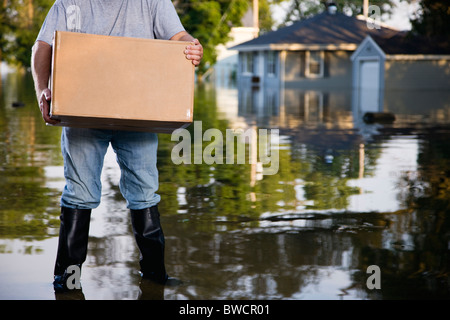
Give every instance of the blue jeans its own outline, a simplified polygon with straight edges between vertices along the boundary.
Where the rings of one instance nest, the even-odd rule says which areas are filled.
[[[110,143],[117,156],[117,161],[121,170],[121,174],[119,186],[122,194],[126,200],[128,209],[139,210],[159,204],[160,196],[156,193],[158,189],[157,150],[158,143],[157,134],[146,132],[118,131],[114,130],[85,129],[64,127],[62,131],[61,144],[62,153],[64,160],[64,174],[66,182],[61,199],[61,206],[76,209],[94,209],[100,204],[101,194],[101,174],[105,155]]]

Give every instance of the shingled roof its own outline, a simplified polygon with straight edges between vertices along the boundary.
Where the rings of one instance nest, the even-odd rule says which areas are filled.
[[[253,50],[279,49],[288,48],[293,45],[304,47],[305,49],[309,47],[333,47],[342,49],[353,50],[360,44],[367,35],[375,36],[383,38],[385,37],[389,38],[399,33],[399,31],[385,27],[378,29],[370,29],[367,25],[366,21],[337,12],[332,15],[326,11],[310,18],[296,22],[289,26],[281,28],[277,30],[263,34],[259,37],[230,48],[230,49],[242,51]]]
[[[397,54],[425,54],[450,55],[450,41],[449,37],[427,37],[416,35],[416,36],[403,32],[390,37],[372,36],[372,38],[384,52],[384,53],[392,55]]]

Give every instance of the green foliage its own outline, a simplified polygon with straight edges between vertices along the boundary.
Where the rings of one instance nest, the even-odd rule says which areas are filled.
[[[273,28],[275,24],[275,22],[272,17],[272,12],[271,8],[272,6],[280,3],[287,0],[259,0],[259,24],[260,32],[263,33],[268,31],[272,31]]]
[[[10,64],[15,65],[29,67],[30,63],[31,48],[33,45],[38,33],[47,13],[54,1],[50,0],[4,0],[0,10],[0,50],[2,53],[2,59]]]
[[[420,8],[413,19],[411,19],[412,31],[419,34],[427,36],[444,36],[448,37],[450,34],[450,9],[449,5],[448,0],[422,0],[420,3]]]
[[[196,38],[198,38],[202,44],[204,49],[204,56],[201,65],[197,68],[200,74],[204,73],[208,68],[216,62],[217,55],[215,49],[217,45],[225,43],[229,40],[229,32],[233,26],[240,26],[242,18],[248,8],[249,4],[249,0],[225,0],[215,1],[193,0],[180,0],[175,3],[176,8],[182,22],[187,31]]]

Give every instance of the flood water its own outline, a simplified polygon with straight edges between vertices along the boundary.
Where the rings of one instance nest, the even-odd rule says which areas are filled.
[[[202,120],[203,129],[216,128],[225,133],[227,128],[256,128],[279,129],[279,169],[276,175],[263,175],[251,164],[173,164],[170,153],[176,144],[168,134],[160,134],[159,157],[162,225],[166,236],[166,265],[169,275],[182,281],[183,285],[159,287],[140,282],[138,271],[138,253],[131,230],[129,214],[118,187],[120,173],[112,149],[107,152],[102,178],[103,186],[101,206],[93,210],[87,261],[83,266],[82,295],[73,298],[118,300],[127,299],[327,299],[450,299],[450,101],[448,93],[436,92],[430,95],[440,97],[435,104],[409,105],[405,107],[385,106],[386,110],[396,114],[394,123],[364,123],[349,104],[332,104],[332,97],[304,102],[289,102],[289,95],[303,101],[309,95],[292,89],[284,94],[284,103],[270,99],[260,107],[253,98],[235,88],[221,89],[203,85],[195,90],[195,120]],[[36,103],[30,74],[10,73],[2,76],[0,107],[0,299],[56,299],[51,282],[59,230],[59,198],[64,184],[62,159],[60,153],[60,128],[44,126]],[[380,289],[370,289],[367,284],[371,264],[380,267]],[[13,107],[15,101],[22,101],[25,106]]]

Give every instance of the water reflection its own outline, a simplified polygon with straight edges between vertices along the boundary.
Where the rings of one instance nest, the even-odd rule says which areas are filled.
[[[51,284],[53,264],[56,251],[60,192],[64,184],[59,145],[60,128],[44,126],[35,103],[30,75],[9,74],[3,78],[0,112],[0,299],[348,299],[449,298],[450,198],[450,109],[448,93],[435,93],[434,105],[410,105],[405,109],[398,103],[385,103],[383,109],[396,115],[395,122],[366,124],[361,118],[365,111],[352,106],[352,92],[325,92],[292,88],[228,88],[198,87],[196,93],[195,120],[203,120],[203,131],[215,127],[224,132],[228,128],[280,128],[279,171],[277,175],[253,177],[252,165],[174,165],[169,157],[175,142],[170,141],[170,135],[160,135],[159,160],[162,222],[166,235],[167,268],[170,275],[183,281],[183,285],[160,287],[141,282],[138,273],[138,253],[131,231],[128,212],[118,187],[120,173],[112,150],[108,150],[102,177],[103,188],[101,206],[93,212],[88,256],[82,275],[83,296],[54,296]],[[381,290],[369,290],[366,285],[368,266],[374,264],[381,267]],[[25,107],[11,107],[12,101],[24,101]],[[398,102],[406,96],[400,93]]]

